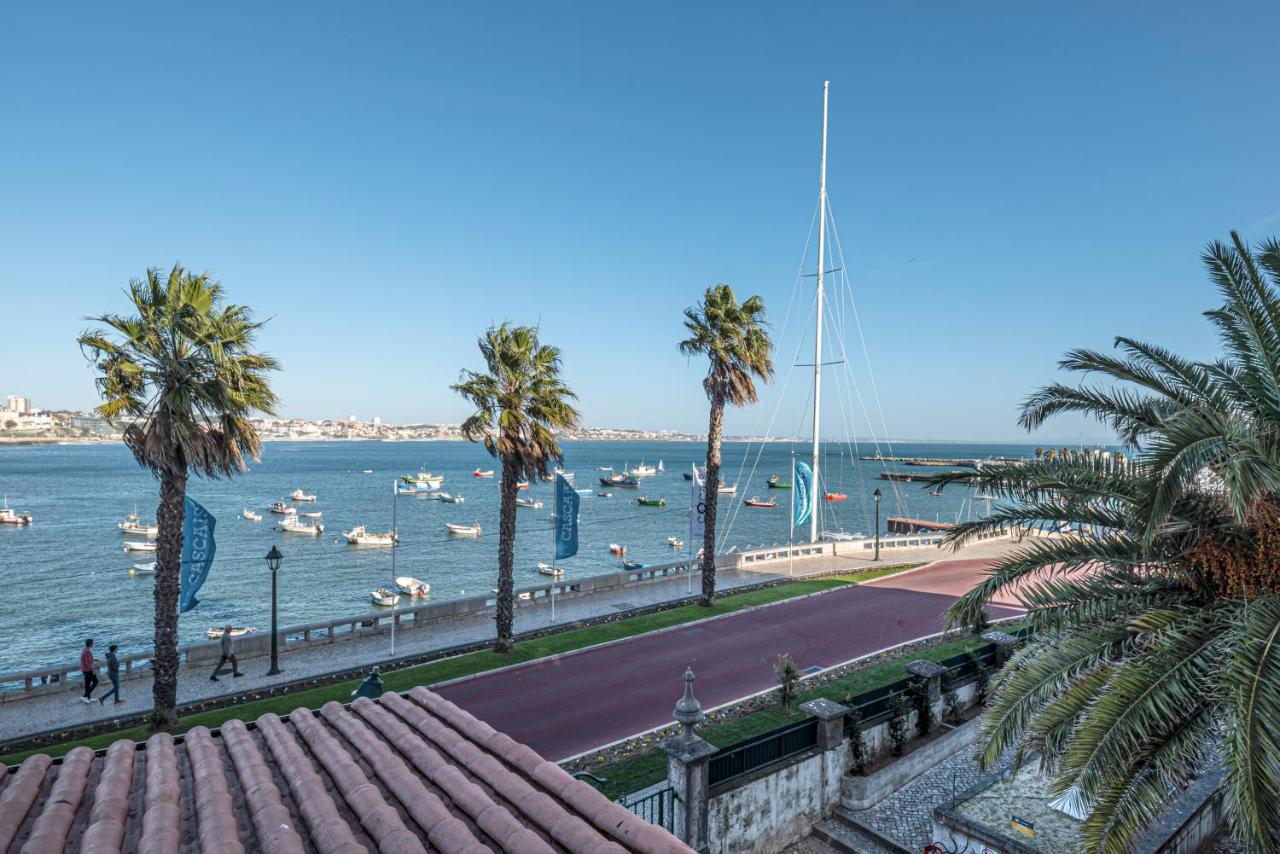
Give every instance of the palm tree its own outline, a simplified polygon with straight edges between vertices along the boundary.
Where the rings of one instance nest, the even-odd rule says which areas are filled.
[[[979,754],[988,765],[1010,747],[1038,751],[1057,793],[1075,792],[1090,812],[1081,829],[1089,851],[1123,852],[1192,777],[1223,763],[1228,820],[1257,852],[1280,852],[1280,605],[1280,243],[1273,239],[1252,250],[1233,232],[1230,244],[1211,243],[1203,258],[1224,302],[1208,314],[1224,352],[1213,362],[1190,361],[1158,346],[1118,337],[1118,357],[1086,349],[1069,352],[1060,365],[1069,371],[1103,375],[1107,384],[1050,385],[1025,402],[1020,424],[1032,430],[1063,411],[1093,416],[1116,432],[1131,451],[1114,466],[1092,466],[1063,459],[983,467],[982,471],[938,478],[972,484],[1003,499],[995,512],[954,532],[957,544],[1002,527],[1084,525],[1088,533],[1030,540],[992,569],[988,577],[949,611],[951,625],[972,624],[995,595],[1017,587],[1036,635],[1004,667],[980,728]]]
[[[486,365],[485,373],[463,370],[459,382],[450,387],[475,406],[475,412],[464,421],[461,432],[469,441],[481,441],[490,454],[501,459],[499,548],[495,651],[506,654],[514,649],[513,632],[514,582],[513,574],[518,482],[548,476],[550,464],[563,462],[563,453],[553,431],[576,427],[580,415],[573,406],[576,396],[561,380],[561,357],[558,347],[540,344],[536,328],[505,324],[489,329],[477,342]]]
[[[149,269],[144,279],[130,281],[128,293],[135,316],[107,314],[87,319],[101,327],[79,335],[78,344],[97,372],[96,386],[103,400],[96,411],[110,423],[123,429],[123,438],[139,464],[155,473],[160,483],[154,597],[153,728],[164,729],[177,724],[176,699],[178,669],[177,630],[184,501],[189,473],[210,478],[226,477],[244,470],[246,456],[256,460],[262,444],[249,419],[255,412],[271,413],[277,400],[268,383],[268,372],[279,367],[274,359],[251,350],[260,326],[249,308],[225,303],[222,286],[204,274],[195,274],[176,264],[165,277],[159,269]]]
[[[709,423],[705,489],[707,494],[702,562],[702,588],[699,604],[709,607],[715,603],[715,573],[717,498],[720,481],[721,443],[725,402],[740,406],[756,402],[757,396],[753,376],[767,382],[773,373],[771,340],[767,332],[763,299],[754,295],[739,304],[729,284],[718,284],[706,290],[702,304],[685,310],[684,324],[691,337],[680,342],[679,349],[686,356],[701,354],[708,356],[709,364],[703,386],[711,405]]]

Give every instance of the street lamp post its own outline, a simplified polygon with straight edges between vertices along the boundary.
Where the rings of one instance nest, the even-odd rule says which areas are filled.
[[[877,487],[873,493],[873,497],[875,502],[875,542],[874,561],[879,562],[880,540],[880,505],[882,498],[882,491]]]
[[[270,668],[267,675],[276,675],[281,672],[278,663],[277,597],[277,574],[282,561],[282,555],[274,544],[265,558],[271,575],[271,659]]]

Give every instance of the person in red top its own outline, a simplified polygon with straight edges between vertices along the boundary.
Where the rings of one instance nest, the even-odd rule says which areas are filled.
[[[96,672],[96,663],[92,652],[93,638],[86,640],[80,656],[80,670],[82,674],[84,685],[84,693],[81,699],[84,704],[92,703],[92,692],[97,686],[99,681]]]

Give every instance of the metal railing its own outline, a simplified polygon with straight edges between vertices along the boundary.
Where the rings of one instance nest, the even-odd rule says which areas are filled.
[[[674,832],[674,790],[668,785],[653,791],[648,790],[621,798],[618,803],[647,822],[665,829]]]
[[[785,726],[721,750],[710,759],[709,766],[709,785],[713,786],[734,780],[762,767],[791,757],[816,747],[818,719],[809,718],[803,721]]]

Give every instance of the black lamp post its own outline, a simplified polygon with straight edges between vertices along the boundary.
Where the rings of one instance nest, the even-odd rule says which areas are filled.
[[[277,575],[283,556],[274,544],[265,558],[271,575],[271,665],[267,675],[278,675],[281,671],[278,664],[277,598]]]
[[[875,544],[874,561],[878,562],[879,558],[880,542],[880,504],[882,497],[882,491],[877,487],[872,494],[875,502],[875,512],[876,516],[875,527]]]

